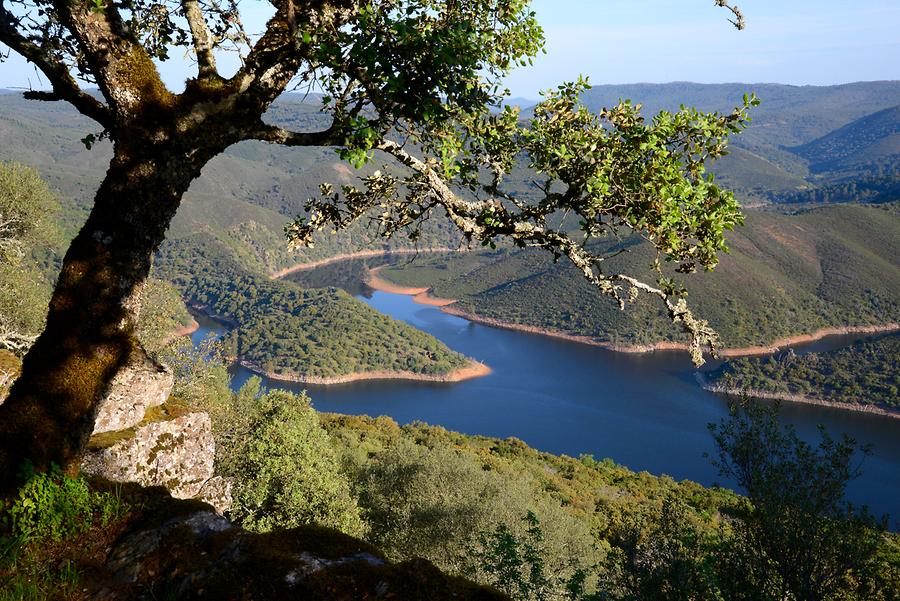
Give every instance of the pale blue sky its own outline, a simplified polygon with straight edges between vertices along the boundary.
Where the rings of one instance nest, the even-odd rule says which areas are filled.
[[[690,81],[707,83],[726,82],[764,82],[823,85],[865,80],[900,79],[900,0],[735,0],[747,17],[747,29],[739,32],[726,21],[729,14],[709,0],[534,0],[533,5],[547,33],[547,55],[539,58],[530,72],[514,73],[508,83],[515,95],[531,95],[533,90],[553,86],[556,81],[574,79],[580,72],[588,75],[593,83],[620,83]]]
[[[616,83],[685,81],[706,82],[768,82],[822,85],[864,80],[900,79],[900,0],[739,0],[749,27],[739,33],[725,20],[730,14],[714,6],[713,0],[532,0],[547,36],[547,54],[539,57],[532,68],[519,70],[510,76],[508,84],[514,96],[537,97],[539,91],[584,74],[595,84]],[[32,69],[16,57],[0,64],[0,87],[44,87]],[[163,74],[175,90],[192,67],[177,57],[164,66]],[[265,17],[264,2],[243,2],[251,12],[244,21],[252,31],[261,29]]]

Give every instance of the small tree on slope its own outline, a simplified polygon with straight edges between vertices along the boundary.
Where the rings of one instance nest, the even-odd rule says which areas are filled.
[[[244,30],[237,1],[227,0],[0,0],[0,42],[32,63],[48,80],[53,90],[27,92],[32,100],[65,101],[100,124],[115,150],[88,219],[66,253],[49,308],[46,328],[24,359],[22,372],[0,412],[0,482],[10,487],[16,468],[28,457],[39,468],[74,464],[91,430],[95,407],[115,374],[145,356],[134,336],[143,290],[153,257],[186,190],[208,161],[238,141],[257,140],[289,146],[334,146],[355,166],[373,159],[375,151],[399,164],[400,176],[378,173],[338,195],[324,185],[322,198],[311,201],[308,215],[287,230],[294,243],[309,243],[313,232],[327,225],[342,227],[374,208],[386,236],[407,228],[414,237],[417,223],[439,209],[471,240],[489,244],[501,236],[569,258],[604,293],[623,301],[642,293],[656,295],[691,337],[695,359],[716,338],[705,322],[694,319],[672,283],[662,278],[654,285],[601,269],[603,257],[592,254],[584,244],[592,237],[624,228],[638,232],[687,272],[697,265],[712,269],[724,244],[723,232],[738,223],[741,215],[731,195],[715,186],[703,165],[724,153],[727,136],[744,126],[746,106],[728,115],[702,114],[690,109],[644,121],[637,107],[626,103],[595,116],[577,105],[581,84],[564,86],[544,100],[527,126],[519,123],[516,111],[491,112],[503,94],[499,81],[512,67],[527,63],[542,47],[542,33],[526,0],[276,0],[259,4],[271,15],[261,36],[251,36]],[[266,110],[290,86],[314,83],[323,90],[331,125],[319,131],[290,131],[263,121]],[[502,177],[520,159],[544,175],[545,195],[528,206],[503,193]],[[155,63],[184,52],[192,52],[198,69],[179,94],[164,86]],[[547,219],[563,213],[577,216],[585,239],[576,239],[547,226]],[[216,61],[227,50],[240,52],[240,67],[232,75],[222,75]],[[734,12],[739,28],[743,19],[723,0],[714,1]],[[82,90],[83,83],[99,88],[99,95]]]

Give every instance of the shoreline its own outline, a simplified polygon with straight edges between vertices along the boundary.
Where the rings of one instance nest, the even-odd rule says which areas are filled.
[[[269,278],[274,280],[283,278],[288,275],[298,272],[306,271],[344,261],[356,259],[369,258],[396,255],[404,255],[426,253],[442,253],[457,252],[460,250],[446,247],[433,247],[420,249],[372,250],[360,251],[338,255],[330,258],[318,260],[310,262],[298,263],[286,268],[270,273]]]
[[[378,370],[366,372],[358,372],[331,377],[309,376],[297,374],[279,374],[272,372],[267,372],[249,360],[238,360],[237,363],[256,374],[273,380],[303,384],[325,386],[372,380],[398,380],[440,383],[455,383],[489,375],[493,370],[483,363],[469,359],[467,365],[456,369],[446,374],[419,374],[408,371]]]
[[[339,376],[327,377],[309,376],[297,374],[280,374],[268,372],[251,361],[234,356],[231,361],[246,368],[256,374],[273,380],[303,384],[326,386],[369,380],[398,380],[440,383],[455,383],[486,376],[492,373],[492,369],[485,364],[467,357],[467,364],[446,374],[419,374],[409,371],[374,370],[367,372],[357,372]],[[210,314],[207,306],[199,304],[189,304],[190,308],[199,313],[230,328],[239,326],[223,317]],[[182,335],[186,335],[195,331],[200,327],[195,318],[189,332],[185,331]],[[188,330],[186,325],[182,330]]]
[[[183,326],[177,329],[170,335],[174,338],[185,336],[192,334],[199,329],[200,325],[196,320],[192,318],[191,324]]]
[[[369,269],[365,279],[365,284],[376,290],[388,293],[412,296],[415,303],[424,305],[440,307],[445,307],[457,302],[455,299],[448,299],[436,297],[431,294],[430,288],[422,287],[408,287],[399,285],[382,278],[376,274],[386,266],[381,266],[375,268]]]
[[[826,407],[876,415],[891,418],[900,419],[900,409],[885,408],[878,405],[868,405],[823,399],[800,394],[785,392],[776,392],[728,387],[718,384],[710,384],[703,374],[698,372],[694,374],[698,383],[704,390],[716,394],[730,396],[745,396],[757,399],[777,400],[810,405]]]
[[[627,345],[613,343],[582,335],[571,334],[550,328],[513,323],[494,318],[485,317],[451,306],[458,300],[435,297],[431,288],[406,287],[395,284],[377,275],[381,268],[370,270],[366,282],[373,289],[384,292],[412,296],[414,301],[420,304],[440,307],[443,312],[477,323],[493,327],[536,334],[599,347],[616,352],[639,354],[661,351],[685,351],[690,348],[686,343],[663,341],[645,344]],[[893,322],[888,324],[832,327],[820,328],[810,333],[794,335],[780,338],[767,345],[760,345],[719,349],[717,353],[719,357],[739,357],[763,355],[777,353],[784,347],[815,342],[827,337],[837,335],[886,333],[900,331],[900,323]]]
[[[191,335],[199,329],[200,325],[192,316],[190,324],[178,327],[162,340],[161,346],[167,346],[179,338]]]

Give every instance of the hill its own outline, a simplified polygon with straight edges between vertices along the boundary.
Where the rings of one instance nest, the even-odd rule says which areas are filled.
[[[160,253],[156,273],[175,284],[188,302],[196,308],[233,326],[224,342],[225,352],[256,372],[278,379],[324,384],[356,379],[375,372],[386,378],[453,379],[458,370],[471,364],[464,356],[452,351],[435,338],[404,323],[385,316],[336,288],[303,289],[289,281],[275,280],[243,268],[219,239],[209,235],[195,234],[169,245]]]
[[[820,353],[795,354],[789,351],[776,356],[744,358],[728,361],[710,375],[713,388],[743,391],[751,395],[817,402],[888,408],[900,416],[900,337],[889,336],[878,340],[860,342],[848,347]]]
[[[337,158],[330,149],[304,153],[269,153],[270,148],[262,144],[235,147],[230,153],[217,158],[192,189],[174,221],[157,258],[154,275],[175,283],[184,298],[237,325],[230,342],[232,353],[258,371],[278,377],[325,383],[376,372],[386,377],[450,378],[470,362],[432,337],[382,315],[352,297],[336,290],[305,291],[290,282],[269,281],[270,271],[368,246],[378,234],[358,228],[324,239],[316,248],[297,253],[288,250],[282,234],[288,216],[277,212],[270,197],[263,194],[264,186],[302,176],[326,178],[322,170],[334,170]],[[36,313],[28,322],[42,323],[60,254],[85,217],[88,205],[107,165],[111,148],[102,142],[89,151],[80,140],[91,125],[61,104],[28,102],[13,94],[0,96],[0,155],[30,162],[46,176],[60,200],[58,247],[55,253],[40,252],[32,261],[43,270],[39,302],[29,303]],[[297,128],[308,127],[317,114],[313,106],[289,99],[277,106],[274,115]],[[280,195],[283,210],[291,211],[301,197]],[[183,305],[170,310],[183,322],[185,315]],[[170,335],[169,330],[152,333],[156,339]],[[441,223],[434,222],[432,231],[440,232]]]
[[[854,207],[846,214],[831,212],[797,217],[753,212],[748,226],[732,236],[733,252],[713,275],[702,274],[689,280],[693,304],[718,327],[729,346],[755,345],[800,332],[838,325],[895,322],[898,293],[895,258],[897,212]],[[159,262],[161,270],[172,267],[163,257],[178,257],[176,262],[192,263],[191,250],[201,239],[208,262],[230,265],[204,283],[175,275],[188,296],[195,287],[224,286],[235,273],[263,281],[266,275],[290,266],[370,248],[389,250],[412,246],[408,240],[383,241],[362,226],[319,239],[315,248],[289,252],[282,238],[283,223],[297,212],[320,181],[346,181],[355,174],[338,160],[332,149],[288,149],[244,142],[212,161],[189,192],[172,225]],[[654,306],[642,302],[630,312],[621,313],[563,265],[554,265],[540,253],[511,251],[505,255],[456,258],[423,279],[441,295],[460,299],[459,308],[488,318],[555,329],[617,344],[641,344],[677,338]],[[823,88],[765,85],[756,90],[770,101],[760,109],[747,136],[739,139],[733,153],[719,164],[721,178],[748,198],[797,197],[822,191],[806,174],[806,159],[777,145],[810,142],[874,111],[897,106],[899,82],[873,82]],[[70,236],[80,222],[109,157],[110,147],[101,142],[88,152],[79,140],[92,130],[90,123],[62,105],[24,101],[18,94],[0,95],[0,157],[16,155],[39,168],[64,199],[63,222]],[[584,99],[595,108],[623,96],[644,99],[648,109],[673,108],[677,97],[706,109],[728,109],[749,87],[739,83],[718,85],[668,84],[594,87]],[[322,126],[316,103],[288,96],[273,107],[269,119],[301,129]],[[428,220],[423,246],[455,247],[460,237],[443,219]],[[648,249],[635,245],[631,252],[609,263],[612,268],[642,272],[652,260]],[[521,168],[510,175],[511,187],[525,196],[533,189],[532,175]],[[891,183],[875,185],[880,200],[893,200]],[[450,277],[473,269],[469,283]],[[888,117],[864,121],[880,124]]]
[[[256,270],[273,272],[297,263],[303,263],[365,248],[410,248],[414,245],[403,237],[386,242],[362,224],[317,241],[316,248],[289,252],[283,238],[283,227],[288,220],[302,213],[306,199],[316,193],[320,182],[328,181],[338,185],[349,182],[356,174],[331,148],[287,148],[260,143],[246,142],[234,146],[210,162],[188,191],[166,237],[169,243],[198,231],[211,234],[236,253],[243,266]],[[87,150],[81,140],[90,133],[98,134],[96,125],[63,103],[34,102],[23,99],[20,94],[5,94],[0,100],[0,160],[14,160],[36,168],[62,202],[64,227],[70,238],[83,221],[111,157],[111,145],[103,140]],[[315,99],[289,94],[274,105],[267,116],[272,122],[302,131],[327,125]],[[436,240],[448,245],[459,238],[441,219],[427,223],[423,244]]]
[[[697,314],[711,321],[727,347],[763,346],[777,339],[830,327],[860,326],[900,321],[900,267],[896,259],[900,250],[900,217],[895,203],[882,208],[853,205],[831,206],[792,215],[748,210],[746,225],[728,236],[731,252],[725,255],[714,272],[680,277],[690,292],[688,299]],[[389,267],[378,274],[391,281],[405,286],[431,286],[435,296],[460,300],[452,308],[474,316],[586,337],[598,342],[627,346],[679,340],[678,334],[653,303],[641,299],[622,313],[614,303],[602,297],[565,262],[555,263],[548,257],[532,250],[506,250],[494,253],[422,258],[411,264]],[[627,252],[607,261],[607,270],[643,273],[648,279],[653,277],[648,268],[654,258],[649,245],[631,239],[625,242]]]
[[[642,103],[647,111],[654,113],[662,110],[675,111],[681,105],[694,106],[701,110],[727,112],[740,103],[743,94],[755,92],[763,102],[754,110],[752,126],[742,135],[739,145],[750,148],[757,143],[773,146],[795,146],[809,142],[864,116],[896,105],[900,96],[900,81],[876,81],[827,86],[799,86],[764,83],[699,84],[686,82],[676,82],[664,84],[599,85],[586,92],[583,98],[584,103],[593,110],[611,106],[620,98]]]
[[[700,84],[684,82],[595,86],[584,94],[583,101],[592,111],[611,106],[621,99],[629,99],[644,106],[645,116],[662,110],[675,111],[681,104],[709,111],[728,112],[740,103],[743,94],[755,92],[763,103],[752,111],[753,121],[748,129],[732,141],[732,155],[720,161],[712,170],[747,203],[778,201],[784,194],[816,188],[826,179],[856,177],[863,166],[877,157],[890,158],[890,168],[896,170],[895,141],[885,140],[868,148],[859,148],[858,160],[849,165],[823,162],[801,148],[832,135],[831,141],[849,136],[859,141],[879,129],[889,130],[884,126],[894,118],[892,111],[900,102],[900,81],[879,81],[854,83],[832,86],[798,86],[754,83]]]
[[[858,119],[824,136],[792,149],[798,155],[809,161],[811,171],[815,173],[830,172],[845,172],[867,164],[883,162],[894,162],[900,159],[900,106],[895,106]]]

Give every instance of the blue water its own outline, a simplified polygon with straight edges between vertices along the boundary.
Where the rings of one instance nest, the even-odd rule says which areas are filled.
[[[489,376],[454,384],[389,381],[367,381],[327,387],[265,381],[266,387],[308,391],[315,407],[321,411],[388,416],[403,424],[418,420],[467,433],[503,437],[514,436],[541,450],[571,455],[592,454],[598,459],[608,457],[630,468],[703,483],[731,485],[721,480],[703,454],[715,450],[706,425],[727,415],[727,401],[702,389],[695,380],[694,372],[686,353],[676,352],[630,355],[528,333],[486,327],[413,302],[412,297],[352,289],[360,298],[378,310],[435,336],[451,348],[488,364],[494,371]],[[863,463],[863,476],[851,483],[847,497],[856,504],[866,504],[877,513],[890,513],[895,527],[900,513],[900,420],[836,409],[796,404],[784,404],[781,415],[785,421],[795,424],[800,435],[816,441],[818,424],[824,425],[834,436],[844,432],[875,450]],[[849,344],[846,336],[810,345],[803,350],[819,350]],[[202,327],[193,337],[197,340],[222,327],[200,318]],[[233,386],[238,387],[253,374],[244,368],[235,368]]]

